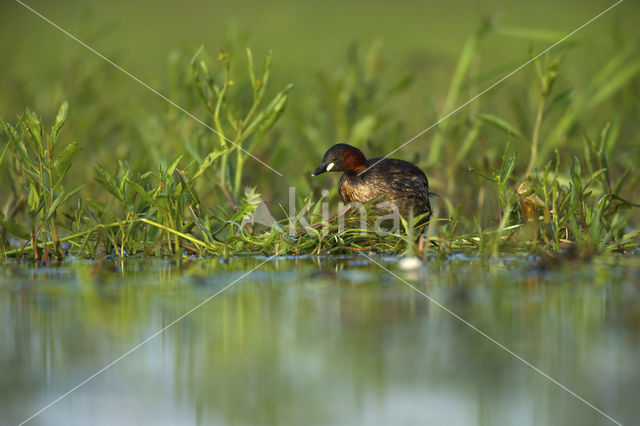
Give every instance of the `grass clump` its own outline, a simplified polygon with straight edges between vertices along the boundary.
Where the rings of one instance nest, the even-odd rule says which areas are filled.
[[[64,102],[47,132],[42,119],[29,109],[13,123],[2,121],[5,145],[0,145],[0,179],[3,189],[0,222],[0,256],[5,257],[23,256],[40,260],[71,255],[95,258],[107,254],[122,256],[273,254],[334,254],[360,251],[427,256],[432,253],[444,257],[456,252],[490,256],[518,253],[554,254],[570,248],[583,255],[637,252],[640,242],[636,206],[638,180],[628,156],[617,154],[633,147],[633,134],[625,125],[623,114],[629,106],[623,90],[638,84],[639,65],[631,47],[613,55],[593,79],[577,92],[562,75],[566,53],[539,58],[525,81],[520,81],[511,113],[488,95],[434,128],[428,149],[421,149],[417,141],[404,156],[426,169],[440,212],[427,226],[428,241],[418,238],[417,219],[403,220],[398,233],[378,233],[373,229],[377,218],[368,204],[364,227],[357,212],[349,212],[327,222],[323,203],[337,201],[336,189],[320,195],[318,181],[311,182],[307,175],[326,147],[338,140],[347,140],[382,156],[403,141],[404,126],[389,110],[388,103],[407,94],[415,77],[410,71],[388,81],[382,46],[376,43],[362,54],[358,48],[350,50],[346,66],[332,73],[320,73],[315,87],[303,87],[302,99],[291,114],[284,114],[292,94],[290,85],[272,93],[272,58],[269,52],[257,72],[251,50],[242,53],[221,51],[215,65],[201,48],[189,59],[174,58],[171,87],[203,120],[205,127],[169,111],[164,119],[149,114],[135,131],[122,130],[125,136],[139,139],[141,144],[129,144],[125,159],[101,155],[90,168],[77,160],[83,145],[66,142],[61,132],[70,107]],[[481,45],[495,28],[487,23],[467,41],[442,102],[442,117],[468,94],[475,94],[479,77],[470,75],[481,59]],[[283,206],[280,220],[256,221],[266,198],[273,207],[289,185],[297,187],[299,196],[291,200],[303,213],[298,214]],[[249,167],[251,155],[262,157],[275,168],[290,171],[293,163],[295,177],[279,180],[273,172],[259,164]],[[161,152],[150,136],[165,132],[172,143]],[[590,122],[603,108],[612,112],[606,123]],[[292,140],[304,142],[310,149],[299,150]],[[150,131],[151,122],[170,126]],[[234,65],[244,63],[247,71],[237,72]],[[78,181],[79,173],[94,179]]]

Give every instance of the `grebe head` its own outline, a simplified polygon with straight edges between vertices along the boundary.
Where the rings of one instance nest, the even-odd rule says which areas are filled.
[[[321,163],[318,167],[312,174],[312,176],[316,176],[325,172],[346,172],[352,174],[358,174],[365,170],[367,166],[366,158],[360,150],[347,144],[336,144],[329,149],[325,154]]]

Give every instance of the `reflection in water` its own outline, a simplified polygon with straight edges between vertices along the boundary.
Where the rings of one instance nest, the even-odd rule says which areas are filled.
[[[606,419],[385,272],[358,256],[349,258],[281,258],[268,263],[34,419],[31,424],[353,424],[610,424]],[[52,268],[6,263],[0,269],[0,410],[3,423],[14,424],[23,420],[260,262],[258,258],[233,258],[229,263],[214,259],[181,262],[132,260],[97,263],[75,260]],[[403,274],[406,279],[621,422],[633,424],[640,379],[637,363],[640,347],[640,268],[629,266],[574,265],[541,274],[520,261],[494,262],[464,259],[429,262],[419,273]],[[393,270],[396,259],[379,258]]]

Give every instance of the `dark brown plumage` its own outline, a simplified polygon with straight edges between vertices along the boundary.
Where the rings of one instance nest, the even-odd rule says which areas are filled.
[[[312,177],[327,171],[336,172],[340,171],[344,172],[339,181],[339,193],[344,203],[356,202],[363,203],[382,196],[380,203],[389,202],[394,203],[403,217],[407,217],[412,209],[415,217],[427,213],[427,221],[431,213],[428,182],[426,175],[416,166],[404,160],[383,158],[374,158],[367,160],[363,153],[355,147],[345,144],[337,144],[330,148],[326,153],[319,167],[313,172]],[[393,209],[384,205],[377,208],[385,213],[391,213]]]

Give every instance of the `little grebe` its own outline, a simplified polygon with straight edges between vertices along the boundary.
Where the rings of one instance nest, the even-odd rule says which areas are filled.
[[[316,176],[325,172],[344,172],[339,181],[339,194],[344,203],[365,203],[382,195],[382,202],[390,202],[396,205],[400,214],[406,218],[412,209],[415,217],[426,213],[429,221],[431,210],[429,198],[428,180],[423,171],[413,164],[403,160],[384,158],[373,158],[368,160],[360,150],[347,144],[336,144],[326,152],[320,165],[311,175]],[[382,210],[393,211],[387,208]]]

